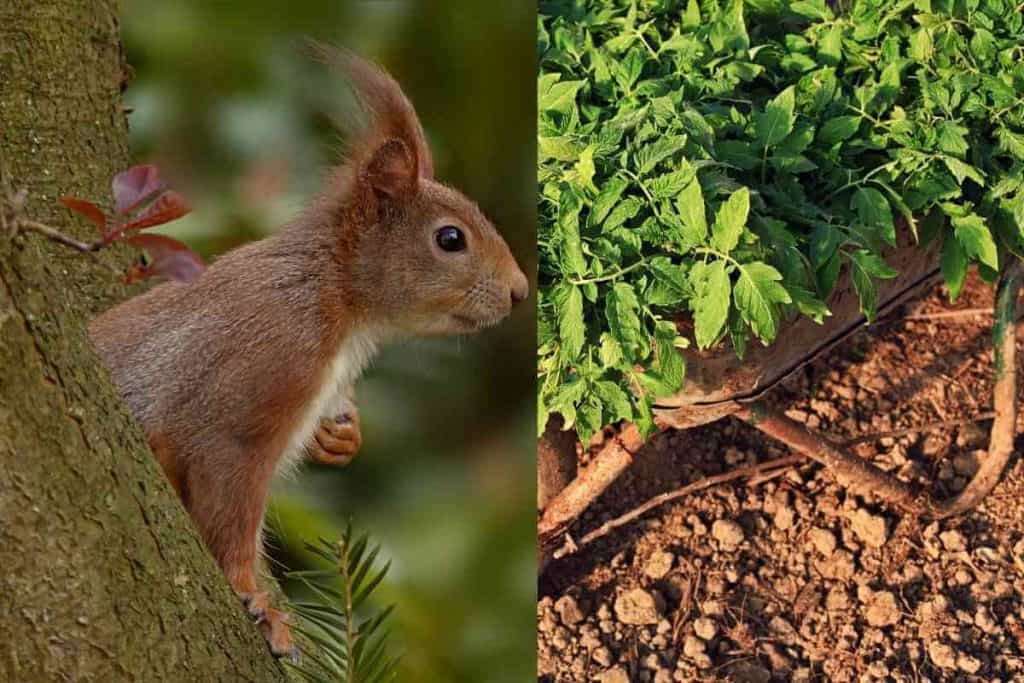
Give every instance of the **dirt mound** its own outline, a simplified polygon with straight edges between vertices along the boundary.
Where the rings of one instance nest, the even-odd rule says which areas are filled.
[[[713,487],[661,508],[549,567],[542,581],[538,613],[538,675],[543,681],[815,681],[1024,680],[1024,437],[1020,439],[1005,478],[977,511],[930,525],[849,493],[817,465],[805,464],[768,479],[735,482]],[[973,278],[956,306],[948,305],[940,288],[910,310],[910,317],[883,319],[788,382],[770,398],[789,415],[904,477],[934,483],[939,493],[952,494],[961,488],[984,456],[990,421],[970,422],[991,409],[990,316],[933,317],[934,312],[991,307],[992,290]],[[786,449],[739,421],[727,420],[702,428],[661,434],[644,448],[633,467],[586,513],[576,531],[586,531],[658,494],[714,474],[787,455]],[[904,430],[943,422],[925,431]]]

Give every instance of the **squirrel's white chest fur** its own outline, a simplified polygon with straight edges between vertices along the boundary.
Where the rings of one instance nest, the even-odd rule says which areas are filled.
[[[351,388],[377,352],[377,335],[369,331],[357,331],[347,335],[331,361],[316,391],[308,401],[287,443],[285,452],[279,463],[278,469],[288,469],[295,465],[304,453],[306,445],[315,432],[321,418],[332,416],[350,407],[346,405]]]

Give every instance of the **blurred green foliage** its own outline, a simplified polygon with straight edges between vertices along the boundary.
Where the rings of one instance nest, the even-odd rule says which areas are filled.
[[[347,47],[384,64],[403,85],[418,110],[434,150],[438,177],[474,197],[503,233],[528,274],[535,273],[535,4],[526,0],[485,3],[474,0],[314,0],[230,2],[215,0],[130,0],[122,6],[123,39],[136,76],[125,94],[138,161],[157,163],[171,183],[194,203],[194,213],[168,229],[209,258],[238,244],[268,234],[292,218],[316,190],[341,145],[330,123],[348,96],[343,83],[306,57],[301,44],[305,36]],[[349,517],[379,540],[394,563],[380,600],[398,603],[393,644],[404,656],[400,681],[524,681],[534,677],[534,306],[532,297],[504,324],[479,336],[409,343],[386,351],[358,387],[364,439],[363,452],[349,468],[337,470],[307,466],[276,488],[269,516],[273,565],[297,570],[316,565],[302,550],[302,540],[337,537]]]

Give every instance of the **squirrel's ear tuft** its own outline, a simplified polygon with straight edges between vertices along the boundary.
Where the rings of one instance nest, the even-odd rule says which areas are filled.
[[[412,192],[415,188],[418,179],[416,162],[410,148],[401,139],[392,139],[387,141],[374,152],[367,165],[364,174],[366,179],[375,191],[392,198]]]
[[[364,128],[357,131],[348,126],[348,145],[356,161],[368,169],[382,152],[387,157],[396,157],[397,151],[392,142],[400,143],[412,165],[413,177],[433,178],[433,162],[422,127],[412,105],[406,97],[397,82],[380,67],[347,51],[310,41],[310,49],[319,60],[340,71],[351,84],[367,116]],[[390,164],[395,158],[386,160]]]

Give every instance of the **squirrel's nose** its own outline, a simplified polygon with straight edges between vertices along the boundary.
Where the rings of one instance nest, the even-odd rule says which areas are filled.
[[[513,305],[521,302],[526,299],[529,293],[529,285],[526,277],[518,268],[511,279],[510,293],[511,291],[511,300]]]

